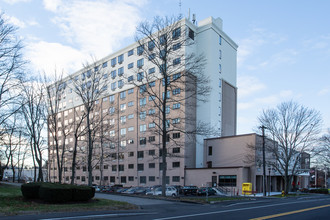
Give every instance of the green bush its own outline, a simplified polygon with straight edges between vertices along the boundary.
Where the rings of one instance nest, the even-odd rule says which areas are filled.
[[[21,191],[24,198],[29,199],[35,199],[39,198],[39,190],[40,186],[44,183],[40,182],[35,182],[31,183],[23,184],[21,186]]]
[[[312,193],[313,193],[328,194],[328,189],[310,189],[309,192]]]
[[[86,186],[74,186],[72,190],[73,190],[73,201],[87,201],[94,197],[95,193],[95,188]]]
[[[63,203],[67,202],[72,201],[72,187],[71,189],[70,185],[55,184],[50,184],[48,185],[42,185],[39,190],[39,196],[43,201],[51,203]]]

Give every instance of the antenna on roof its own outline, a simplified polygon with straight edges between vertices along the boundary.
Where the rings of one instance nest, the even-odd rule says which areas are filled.
[[[192,21],[194,25],[196,21],[196,14],[193,14],[192,17]]]
[[[181,5],[181,0],[179,0],[179,13],[180,11],[179,16],[180,21],[182,18],[181,7],[182,3]]]

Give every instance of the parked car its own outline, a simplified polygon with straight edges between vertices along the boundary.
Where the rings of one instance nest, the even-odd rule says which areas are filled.
[[[212,195],[216,195],[216,191],[214,190],[210,187],[202,187],[197,190],[197,195],[201,196],[205,196],[207,193],[210,197]]]
[[[166,191],[165,192],[166,196],[174,196],[172,197],[178,196],[178,194],[176,188],[172,187],[166,187]],[[157,187],[154,191],[154,195],[162,195],[162,189],[160,186],[158,189]]]
[[[196,186],[186,186],[182,187],[182,193],[185,195],[196,195],[197,193],[198,187]]]
[[[173,187],[177,189],[178,194],[183,194],[182,187],[181,185],[171,185],[171,187]]]

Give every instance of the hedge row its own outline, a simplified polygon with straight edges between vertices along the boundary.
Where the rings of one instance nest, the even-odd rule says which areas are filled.
[[[324,188],[320,189],[311,189],[310,188],[309,193],[315,193],[328,194],[329,192],[329,190],[327,189],[322,189]]]
[[[41,199],[46,202],[55,203],[61,203],[73,201],[87,201],[94,197],[95,193],[95,189],[93,187],[83,186],[78,186],[65,184],[47,183],[43,183],[37,182],[39,183],[29,183],[21,185],[21,189],[23,196],[27,199]]]

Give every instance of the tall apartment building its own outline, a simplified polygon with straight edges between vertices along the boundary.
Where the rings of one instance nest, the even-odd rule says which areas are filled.
[[[92,113],[94,120],[102,120],[102,129],[96,133],[102,133],[102,141],[99,137],[94,143],[93,184],[122,184],[126,186],[151,185],[161,184],[162,173],[161,168],[161,137],[157,132],[157,122],[159,111],[154,105],[154,97],[143,91],[147,87],[153,89],[154,93],[161,97],[165,95],[163,92],[164,80],[156,77],[155,81],[145,81],[144,76],[159,75],[160,70],[148,59],[141,57],[141,46],[138,41],[131,45],[116,52],[96,62],[91,66],[84,68],[61,81],[61,98],[57,115],[59,127],[69,131],[81,117],[84,107],[80,97],[73,90],[73,85],[75,80],[85,81],[85,87],[91,86],[89,79],[94,72],[102,72],[97,79],[101,81],[107,79],[107,84],[102,87],[102,96],[95,102],[96,106]],[[165,108],[169,119],[165,126],[180,128],[169,132],[167,147],[167,153],[172,154],[167,160],[167,183],[175,185],[185,185],[185,168],[203,167],[203,141],[206,136],[188,137],[183,130],[195,129],[199,121],[209,124],[216,130],[216,134],[206,137],[236,135],[236,107],[237,103],[236,74],[236,63],[237,45],[222,31],[222,19],[209,17],[197,25],[186,19],[182,19],[173,33],[173,37],[177,34],[181,37],[190,37],[190,45],[181,45],[177,48],[187,55],[192,53],[205,55],[206,64],[203,69],[204,75],[210,79],[211,92],[207,102],[201,102],[198,97],[189,95],[189,90],[182,88],[189,84],[180,84],[181,88],[172,88],[166,96],[178,97]],[[88,177],[86,160],[86,135],[79,136],[75,184],[88,184]],[[63,129],[57,129],[57,134],[60,138],[59,144],[65,144],[67,151],[64,155],[64,165],[63,172],[64,182],[70,182],[72,150],[74,139],[72,134],[63,135]],[[49,172],[51,181],[58,181],[56,150],[54,148],[54,132],[49,131]],[[173,73],[171,79],[178,77],[185,68],[185,64]],[[173,57],[173,65],[182,62],[180,59]],[[85,125],[78,129],[83,130]]]

